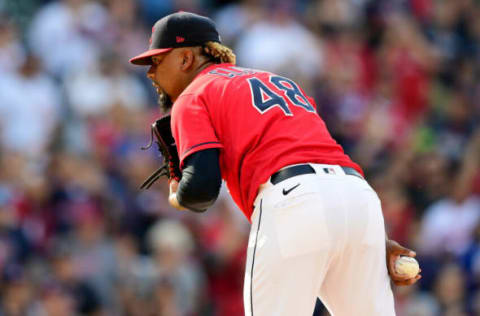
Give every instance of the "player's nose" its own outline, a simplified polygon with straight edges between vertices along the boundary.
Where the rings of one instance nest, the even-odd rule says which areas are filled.
[[[154,69],[154,65],[151,65],[148,71],[147,72],[147,78],[149,78],[151,80],[155,79],[154,78],[155,71]]]

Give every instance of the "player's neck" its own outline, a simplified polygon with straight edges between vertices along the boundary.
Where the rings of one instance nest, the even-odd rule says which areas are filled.
[[[186,85],[185,88],[197,77],[199,73],[200,73],[209,66],[214,64],[212,61],[208,60],[204,60],[200,62],[199,63],[194,69],[191,73],[189,77]]]
[[[193,77],[192,80],[202,71],[209,66],[214,64],[213,62],[209,60],[206,60],[199,64],[199,66],[197,68]]]

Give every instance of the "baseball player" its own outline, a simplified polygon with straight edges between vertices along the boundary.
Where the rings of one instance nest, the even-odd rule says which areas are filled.
[[[394,304],[390,281],[402,285],[414,284],[421,276],[408,279],[394,272],[393,263],[400,255],[411,256],[415,253],[386,238],[380,202],[377,195],[365,180],[361,168],[348,157],[329,134],[324,123],[316,112],[315,101],[307,95],[297,83],[288,78],[269,72],[235,66],[235,54],[222,44],[214,23],[209,18],[186,12],[179,12],[164,17],[154,24],[149,50],[129,60],[135,65],[150,65],[147,75],[157,89],[162,107],[171,113],[171,129],[178,151],[181,176],[179,181],[171,180],[169,201],[175,208],[203,212],[214,203],[218,195],[223,177],[234,200],[252,224],[248,247],[244,288],[245,315],[259,316],[274,315],[312,315],[316,299],[320,298],[331,314],[337,316],[394,316]]]

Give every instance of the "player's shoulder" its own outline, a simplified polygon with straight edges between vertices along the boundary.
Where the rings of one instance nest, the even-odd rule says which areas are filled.
[[[212,65],[208,67],[203,71],[199,82],[205,82],[209,84],[228,84],[234,82],[238,82],[250,77],[261,76],[265,76],[272,75],[271,73],[261,70],[249,68],[242,67],[232,64],[225,63],[219,64]]]
[[[190,84],[182,93],[179,98],[186,102],[192,102],[192,99],[217,100],[220,95],[226,95],[231,96],[231,92],[237,95],[241,95],[241,90],[250,91],[248,80],[254,77],[267,80],[271,76],[275,76],[275,74],[261,70],[242,67],[227,63],[211,65],[203,70]],[[180,103],[178,98],[176,103]]]
[[[188,94],[200,95],[220,89],[224,89],[225,86],[231,84],[236,85],[240,79],[249,76],[260,73],[261,71],[236,66],[232,64],[223,63],[221,64],[217,64],[211,65],[203,70],[201,72],[190,84],[181,95],[190,95]]]

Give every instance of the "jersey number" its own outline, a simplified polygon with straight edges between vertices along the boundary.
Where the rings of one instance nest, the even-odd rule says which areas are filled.
[[[291,116],[293,115],[286,101],[287,99],[295,106],[301,107],[309,112],[315,112],[315,108],[311,104],[295,82],[286,78],[278,76],[270,76],[269,80],[277,89],[284,91],[284,95],[278,93],[269,88],[267,85],[257,78],[251,78],[247,79],[250,85],[252,96],[252,104],[262,114],[275,107],[280,107],[287,116]]]

